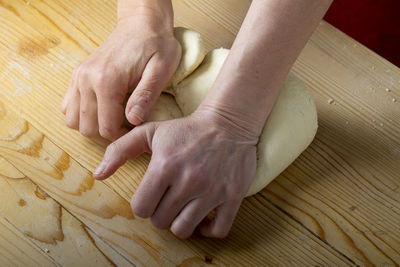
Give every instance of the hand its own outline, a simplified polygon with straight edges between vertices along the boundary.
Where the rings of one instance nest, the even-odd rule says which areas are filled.
[[[137,216],[145,218],[151,217],[152,223],[159,228],[170,228],[175,235],[181,238],[188,238],[200,223],[200,231],[204,236],[222,238],[228,234],[241,202],[248,190],[255,172],[256,164],[256,148],[257,138],[247,136],[246,132],[231,123],[224,118],[207,111],[197,111],[188,117],[162,122],[149,122],[135,128],[127,134],[108,146],[103,160],[94,173],[95,179],[104,179],[110,176],[129,159],[136,157],[144,152],[152,153],[152,157],[147,170],[131,202],[132,209]],[[215,208],[216,216],[210,221],[206,217]]]
[[[103,143],[105,139],[112,141],[127,133],[128,129],[123,126],[124,118],[124,109],[128,120],[131,124],[138,125],[145,121],[162,90],[169,80],[176,69],[180,59],[180,45],[174,37],[172,23],[166,23],[165,19],[151,14],[151,9],[146,9],[142,12],[138,7],[136,13],[119,20],[116,28],[105,42],[79,66],[74,70],[71,82],[62,104],[61,110],[66,116],[66,123],[69,127],[79,130],[83,135]],[[134,93],[130,96],[125,110],[125,104],[127,93],[134,88]]]

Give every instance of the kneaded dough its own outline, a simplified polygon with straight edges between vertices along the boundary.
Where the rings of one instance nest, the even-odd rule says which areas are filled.
[[[221,49],[215,49],[208,53],[199,67],[189,76],[178,85],[174,88],[175,94],[175,99],[178,105],[181,109],[184,116],[185,116],[195,111],[205,97],[208,91],[216,79],[219,72],[225,60],[229,53],[228,49],[219,48]]]
[[[181,27],[175,27],[174,30],[174,35],[176,39],[177,39],[181,46],[181,59],[179,64],[167,87],[163,91],[175,95],[174,87],[190,74],[200,65],[204,58],[206,54],[205,46],[203,40],[201,36],[198,32]]]
[[[183,115],[174,98],[174,97],[168,94],[164,93],[162,93],[158,99],[149,116],[147,120],[150,121],[161,121],[173,119],[182,117]]]
[[[257,162],[256,173],[248,192],[247,196],[253,195],[260,191],[291,164],[311,143],[315,136],[318,126],[316,106],[309,91],[303,82],[293,74],[289,73],[263,129],[257,145]]]
[[[308,146],[312,141],[318,128],[316,106],[307,88],[302,81],[293,74],[289,73],[280,92],[278,97],[261,133],[257,147],[257,163],[256,172],[249,190],[247,196],[253,195],[261,190],[293,162]],[[158,118],[172,119],[181,115],[186,116],[193,112],[200,104],[213,84],[230,50],[221,48],[213,50],[207,54],[199,67],[180,83],[173,85],[173,91],[175,96],[176,104],[171,95],[167,100],[163,95],[157,103],[152,115],[151,119]],[[191,45],[183,43],[187,50],[186,54],[190,54]],[[179,107],[183,114],[178,113]],[[185,57],[180,60],[185,62]],[[195,40],[188,40],[193,43]]]
[[[180,82],[194,71],[202,62],[206,54],[205,45],[201,36],[198,32],[181,27],[176,27],[174,30],[174,35],[180,44],[182,49],[180,62],[176,70],[168,84],[163,90],[164,93],[162,93],[152,109],[147,121],[159,121],[172,119],[182,117],[182,113],[174,99],[171,95],[175,95],[175,88]],[[125,125],[132,126],[129,122],[125,119]]]

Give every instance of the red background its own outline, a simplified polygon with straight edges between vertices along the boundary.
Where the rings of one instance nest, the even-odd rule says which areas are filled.
[[[400,68],[400,0],[334,0],[324,19],[339,29],[358,41],[388,60]]]

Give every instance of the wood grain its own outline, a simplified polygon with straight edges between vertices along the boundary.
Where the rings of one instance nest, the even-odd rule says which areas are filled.
[[[156,233],[148,225],[133,217],[129,203],[102,182],[95,183],[92,174],[73,160],[63,151],[51,142],[42,134],[7,109],[3,106],[3,115],[0,119],[0,124],[4,135],[0,137],[0,154],[8,161],[49,195],[104,240],[132,264],[153,265],[163,262],[168,265],[168,260],[162,258],[165,251],[156,251],[161,246],[154,244],[147,239]],[[33,229],[28,232],[31,237],[49,244],[64,240],[64,236],[61,230],[60,213],[58,204],[53,201],[48,201],[49,209],[42,203],[37,207],[50,213],[42,224],[49,225],[46,230]],[[18,213],[14,214],[14,206],[4,202],[4,212],[21,224],[20,228],[26,228],[25,223],[30,225],[31,221],[18,218]],[[183,253],[188,249],[183,246],[175,239],[176,247],[171,239],[167,250],[182,252],[181,257],[197,255],[189,252]],[[47,198],[35,190],[35,195],[42,199]],[[39,219],[33,220],[37,223],[41,222],[39,213]],[[23,200],[29,204],[27,195]],[[153,239],[162,238],[162,236],[157,236]],[[180,262],[180,256],[175,257]],[[40,224],[37,228],[44,228]],[[8,190],[9,194],[15,193]],[[54,227],[50,227],[53,221]],[[50,214],[54,217],[49,219]],[[14,202],[19,203],[16,199]]]
[[[55,262],[42,251],[27,240],[25,236],[21,233],[11,224],[6,220],[0,216],[0,266],[57,266]]]
[[[362,265],[400,265],[399,251],[400,219],[399,208],[400,148],[400,73],[399,69],[323,21],[308,43],[292,69],[310,88],[317,105],[320,125],[315,142],[301,157],[260,194],[244,202],[231,237],[226,241],[196,240],[189,244],[195,258],[182,260],[184,264],[204,260],[207,252],[217,262],[261,263],[261,259],[272,264],[282,262],[282,254],[291,263],[303,263],[305,253],[288,233],[307,236],[311,251],[326,256],[326,245],[347,262]],[[46,136],[45,139],[54,144],[87,170],[93,170],[105,150],[65,127],[62,114],[58,111],[62,96],[68,86],[70,74],[75,66],[99,44],[104,40],[115,24],[115,1],[69,1],[67,5],[61,1],[30,1],[29,5],[22,1],[2,1],[0,9],[0,81],[2,85],[0,94],[4,103]],[[208,48],[223,46],[229,47],[242,21],[250,1],[175,0],[174,5],[177,25],[183,25],[198,30],[204,37]],[[149,158],[145,156],[129,162],[110,179],[104,183],[126,200],[130,198],[145,171]],[[16,134],[18,127],[11,128],[8,139]],[[176,252],[165,253],[169,259],[174,259]],[[329,98],[335,101],[331,104],[327,103]],[[39,169],[44,166],[33,165]],[[260,237],[260,231],[266,235]]]
[[[224,240],[210,240],[197,236],[189,241],[180,241],[168,231],[160,231],[152,227],[148,221],[133,217],[127,200],[123,199],[103,182],[95,182],[91,174],[68,155],[28,123],[19,118],[3,104],[3,115],[0,119],[0,125],[4,135],[0,137],[0,155],[41,188],[58,203],[50,201],[51,206],[60,204],[89,228],[94,233],[130,261],[135,264],[147,266],[188,264],[193,261],[203,263],[211,260],[215,265],[250,264],[261,264],[266,261],[277,264],[283,262],[297,264],[304,264],[312,262],[316,264],[349,264],[348,260],[320,240],[269,203],[263,206],[255,199],[244,203],[230,236]],[[64,240],[60,236],[61,224],[55,220],[53,230],[49,226],[49,231],[30,230],[45,238],[50,243],[57,239]],[[29,198],[25,196],[22,208],[30,204]],[[14,214],[16,221],[29,224],[29,220],[21,220]],[[6,204],[3,210],[15,208],[12,204]],[[20,204],[19,195],[12,202]],[[53,210],[52,212],[57,219],[59,215]],[[247,225],[256,219],[256,224]],[[40,209],[46,208],[42,203]]]
[[[17,230],[25,236],[24,242],[33,243],[59,265],[66,266],[73,266],[78,264],[87,266],[94,262],[102,266],[114,266],[115,263],[119,266],[127,266],[131,264],[115,251],[108,249],[103,250],[98,248],[100,243],[103,248],[107,248],[107,244],[96,236],[95,239],[85,226],[45,193],[37,186],[3,158],[0,157],[0,191],[2,192],[0,196],[0,215],[13,225]]]

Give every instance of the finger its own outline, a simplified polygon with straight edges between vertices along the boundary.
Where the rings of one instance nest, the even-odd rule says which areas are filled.
[[[97,100],[94,91],[90,90],[81,90],[80,113],[79,130],[81,134],[89,138],[94,138],[99,135],[99,130],[97,114]]]
[[[119,97],[115,95],[101,94],[97,95],[98,107],[98,115],[99,133],[102,137],[111,141],[114,141],[128,132],[128,130],[123,126],[124,116],[123,97]]]
[[[98,144],[104,147],[109,145],[110,141],[100,136],[99,131],[97,109],[97,100],[94,91],[90,90],[80,91],[81,97],[80,113],[79,126],[79,130],[81,134],[89,138]]]
[[[138,216],[143,218],[147,218],[153,215],[160,201],[168,188],[169,182],[169,173],[166,173],[159,169],[159,166],[155,166],[154,161],[151,161],[147,170],[142,180],[131,201],[131,207],[134,213]]]
[[[105,154],[102,161],[93,174],[95,179],[101,180],[105,179],[111,175],[121,166],[129,159],[134,158],[145,152],[151,152],[150,146],[152,137],[158,124],[151,122],[135,128],[128,133],[123,136],[112,143],[107,147]]]
[[[242,200],[233,200],[225,202],[217,207],[215,217],[211,220],[204,220],[201,224],[199,228],[201,234],[207,237],[222,238],[226,237],[231,229],[232,225],[240,206]]]
[[[164,87],[167,83],[172,73],[170,73],[168,66],[161,60],[159,55],[156,52],[150,59],[145,68],[143,72],[142,77],[129,99],[125,110],[127,119],[131,124],[135,125],[139,125],[146,121],[146,120],[149,115],[152,108],[156,102],[162,91]]]
[[[155,211],[151,219],[153,225],[158,228],[165,229],[170,228],[171,224],[178,214],[182,209],[190,200],[194,199],[194,195],[188,194],[191,192],[186,192],[178,187],[173,185],[168,190],[165,195],[160,202]]]
[[[189,238],[192,234],[196,228],[199,223],[204,219],[213,208],[215,208],[215,204],[206,199],[196,198],[198,199],[193,200],[187,204],[173,222],[171,226],[171,231],[178,237],[184,239]]]
[[[72,80],[69,85],[66,93],[61,104],[60,108],[61,112],[65,115],[71,92],[72,82]]]
[[[67,106],[69,102],[70,97],[72,93],[72,88],[73,90],[76,86],[75,81],[76,81],[75,76],[75,71],[76,73],[75,69],[72,75],[71,80],[70,82],[66,93],[61,104],[61,112],[64,114],[66,114]]]
[[[65,120],[68,127],[78,130],[79,128],[79,124],[80,104],[80,94],[79,90],[73,90],[71,94],[70,101],[69,99],[66,111],[66,115]]]

